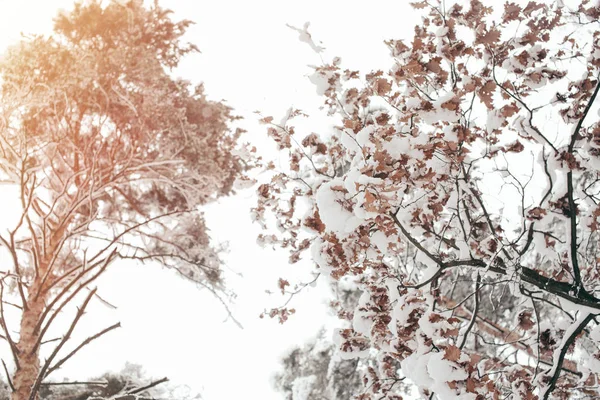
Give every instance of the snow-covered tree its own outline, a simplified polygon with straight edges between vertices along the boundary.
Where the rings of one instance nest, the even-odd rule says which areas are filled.
[[[0,280],[0,327],[11,351],[14,368],[10,382],[13,400],[35,400],[44,381],[83,347],[119,326],[114,324],[78,343],[72,343],[72,335],[97,293],[93,283],[111,265],[122,259],[158,262],[216,294],[224,292],[218,252],[211,248],[200,206],[230,192],[248,166],[236,144],[241,131],[229,129],[229,123],[235,119],[227,105],[207,100],[201,87],[171,76],[171,71],[185,55],[198,49],[180,40],[190,21],[174,22],[156,2],[147,8],[142,0],[104,2],[93,0],[76,4],[73,10],[56,17],[53,36],[30,36],[8,50],[0,64],[0,178],[4,187],[16,187],[20,202],[14,223],[0,234],[2,269]],[[57,339],[57,316],[73,312],[71,322],[62,328]],[[5,318],[7,306],[18,314],[14,319]]]
[[[346,359],[332,340],[330,329],[322,328],[319,333],[305,344],[292,348],[282,359],[281,370],[274,377],[275,388],[285,395],[286,400],[348,400],[362,389],[362,374],[368,367],[370,360],[366,359]],[[357,303],[360,291],[348,282],[343,285],[335,284],[336,300],[331,302],[331,309],[347,321]]]
[[[301,347],[295,348],[284,357],[282,366],[284,370],[275,376],[275,387],[285,394],[286,400],[341,400],[350,398],[361,389],[361,378],[358,359],[346,360],[342,359],[339,352],[323,330],[312,340]]]
[[[532,399],[597,397],[600,350],[600,279],[599,231],[600,223],[600,122],[596,97],[600,88],[600,6],[591,0],[512,3],[431,1],[412,3],[422,17],[410,40],[389,40],[391,59],[386,69],[366,74],[343,68],[339,58],[316,68],[312,77],[337,128],[302,134],[295,121],[308,116],[293,108],[280,122],[265,116],[269,134],[289,157],[288,167],[274,173],[271,181],[259,187],[254,217],[268,227],[273,213],[278,227],[260,238],[292,250],[292,262],[309,253],[324,279],[354,279],[362,294],[350,317],[351,325],[338,331],[335,340],[344,357],[374,360],[356,397],[362,400],[400,399],[404,389],[398,382],[411,382],[425,399]],[[300,37],[320,53],[305,26]]]

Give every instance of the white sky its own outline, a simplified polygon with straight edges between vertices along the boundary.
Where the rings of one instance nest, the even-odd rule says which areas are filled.
[[[287,255],[258,248],[254,239],[260,230],[250,222],[249,208],[254,204],[250,190],[233,198],[224,199],[208,208],[206,216],[214,239],[219,242],[229,241],[228,268],[242,275],[231,274],[228,287],[238,294],[233,307],[234,315],[245,327],[243,331],[230,322],[223,322],[226,314],[221,306],[207,293],[165,271],[150,266],[114,265],[100,284],[100,294],[119,308],[115,311],[96,305],[87,315],[87,325],[81,327],[80,336],[84,338],[120,319],[123,327],[88,347],[64,367],[63,375],[81,379],[110,370],[119,370],[126,361],[142,364],[151,377],[168,376],[174,383],[185,384],[201,392],[205,400],[224,400],[241,398],[282,399],[271,387],[270,379],[278,364],[282,352],[312,336],[327,319],[327,311],[320,294],[325,290],[310,288],[291,303],[298,311],[290,321],[281,327],[276,321],[258,319],[260,311],[283,304],[280,297],[266,295],[265,289],[274,290],[278,276],[308,276],[309,264],[288,266]],[[305,44],[298,41],[298,34],[286,27],[286,23],[299,27],[310,20],[312,37],[326,46],[325,59],[340,55],[346,67],[367,71],[374,68],[388,68],[390,61],[383,39],[409,37],[414,23],[406,0],[343,1],[219,0],[162,0],[161,5],[174,11],[176,19],[186,18],[197,22],[188,32],[187,39],[197,44],[203,53],[186,59],[175,73],[196,82],[203,81],[210,98],[227,100],[239,115],[247,118],[241,125],[250,132],[247,139],[255,143],[264,143],[264,128],[257,125],[252,111],[259,110],[266,115],[280,116],[291,106],[307,110],[316,109],[321,103],[306,76],[310,71],[307,65],[321,63],[319,57]],[[19,39],[19,33],[48,32],[52,26],[51,20],[59,8],[70,8],[72,0],[0,0],[0,49]],[[0,200],[0,209],[6,210],[10,195],[4,195]]]

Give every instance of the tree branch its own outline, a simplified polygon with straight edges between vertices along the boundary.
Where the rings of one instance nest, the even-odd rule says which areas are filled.
[[[575,323],[578,324],[568,337],[563,338],[563,343],[561,343],[561,348],[558,357],[554,361],[552,370],[552,376],[548,385],[543,394],[543,399],[547,400],[554,389],[559,378],[562,368],[561,368],[568,350],[575,341],[577,337],[584,329],[587,325],[595,316],[595,314],[586,313],[584,318],[583,316]]]
[[[54,366],[50,367],[46,373],[45,377],[49,376],[51,373],[59,368],[67,361],[78,352],[85,346],[94,340],[115,329],[121,326],[120,322],[119,322],[101,331],[96,334],[91,336],[86,339],[78,346],[67,355],[56,363]]]

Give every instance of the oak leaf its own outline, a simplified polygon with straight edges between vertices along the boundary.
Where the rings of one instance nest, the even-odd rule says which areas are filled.
[[[386,79],[382,78],[378,79],[377,79],[374,90],[379,95],[384,95],[390,92],[392,86],[391,82]]]
[[[285,280],[286,279],[279,278],[278,282],[278,286],[281,291],[282,294],[285,294],[285,290],[287,286],[291,286],[290,285],[289,281]]]
[[[461,354],[461,351],[457,346],[451,345],[444,349],[444,354],[443,359],[455,362],[458,362],[460,358]]]
[[[510,152],[519,153],[523,151],[524,150],[524,146],[523,145],[520,141],[516,140],[516,141],[508,145],[505,149],[506,152]]]
[[[441,104],[441,108],[451,111],[457,111],[460,105],[460,98],[459,98],[455,96],[452,99],[445,102]]]
[[[481,35],[478,35],[476,39],[476,43],[479,44],[490,45],[494,45],[498,43],[500,41],[501,33],[498,29],[494,28],[493,28]]]

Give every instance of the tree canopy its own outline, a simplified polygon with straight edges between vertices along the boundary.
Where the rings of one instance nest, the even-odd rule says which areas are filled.
[[[292,263],[309,254],[321,279],[349,282],[362,292],[357,305],[350,311],[337,307],[343,326],[333,338],[344,359],[359,359],[368,365],[363,375],[364,386],[354,397],[363,400],[399,399],[413,388],[424,398],[499,399],[585,398],[598,396],[600,286],[598,253],[600,202],[598,92],[600,88],[600,7],[591,1],[567,2],[494,3],[471,0],[468,4],[424,1],[412,3],[422,16],[410,40],[389,40],[390,66],[366,74],[343,67],[339,58],[316,67],[312,79],[337,127],[315,134],[296,129],[297,118],[311,117],[293,108],[280,124],[270,117],[263,118],[269,133],[289,162],[284,169],[274,170],[271,181],[260,186],[254,216],[268,228],[274,214],[278,230],[269,230],[260,240],[290,249]],[[321,53],[305,27],[301,38]],[[281,307],[270,314],[287,317],[289,310]]]
[[[242,179],[251,159],[242,160],[237,143],[241,131],[228,128],[235,117],[228,106],[207,99],[202,86],[172,77],[172,70],[185,55],[198,50],[181,39],[191,21],[172,22],[169,12],[156,3],[147,8],[141,0],[101,2],[96,0],[76,4],[73,10],[57,16],[52,36],[30,36],[8,50],[0,64],[0,180],[18,189],[21,206],[16,223],[0,236],[2,257],[8,256],[0,282],[1,302],[12,302],[19,310],[19,324],[11,326],[0,306],[2,332],[13,354],[14,371],[11,381],[14,400],[36,399],[42,382],[84,346],[120,325],[116,324],[76,345],[69,340],[90,302],[96,300],[95,280],[116,260],[156,261],[216,294],[224,289],[218,252],[211,247],[200,206],[232,192],[235,179]],[[58,314],[73,311],[72,325],[64,327],[61,340],[48,342],[48,332]]]

